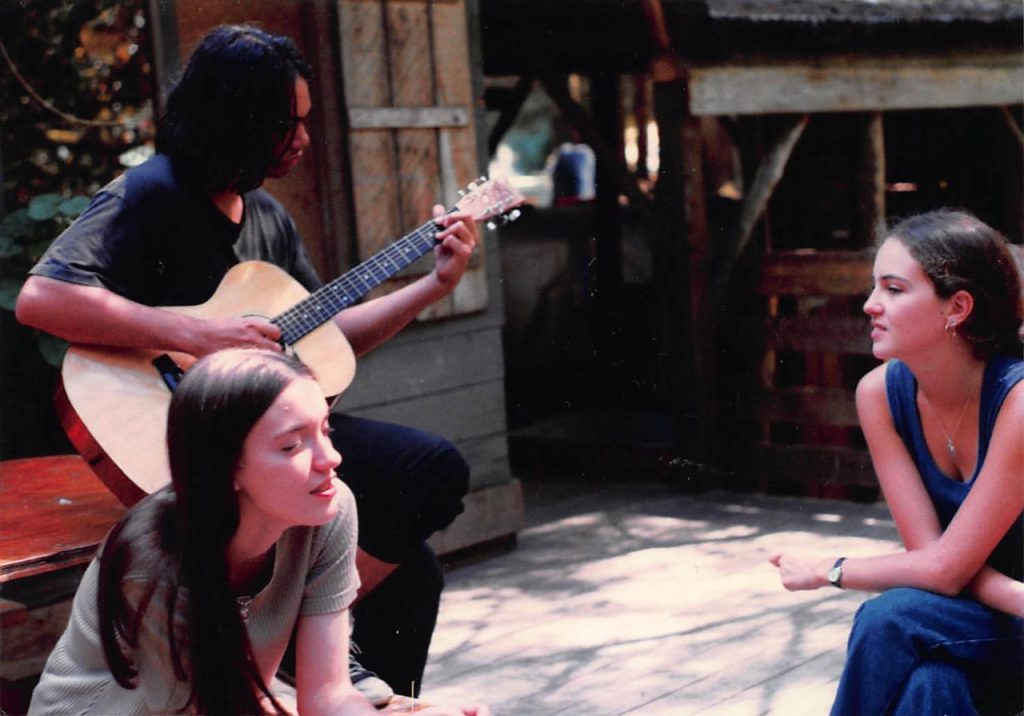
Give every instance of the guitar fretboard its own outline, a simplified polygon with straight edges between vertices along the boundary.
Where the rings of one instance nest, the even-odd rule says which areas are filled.
[[[319,289],[271,320],[282,330],[282,342],[288,345],[293,344],[355,302],[371,290],[399,272],[430,251],[436,244],[435,234],[439,230],[432,220],[425,223],[404,237]]]

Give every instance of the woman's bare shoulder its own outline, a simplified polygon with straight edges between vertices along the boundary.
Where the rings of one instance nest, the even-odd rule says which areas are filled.
[[[886,401],[886,386],[885,377],[888,364],[884,363],[875,367],[861,378],[858,382],[856,390],[856,399],[858,407],[866,407]]]

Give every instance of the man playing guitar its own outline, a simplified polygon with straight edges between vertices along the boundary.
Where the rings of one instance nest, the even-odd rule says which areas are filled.
[[[305,123],[311,110],[310,69],[290,39],[245,26],[216,27],[200,43],[169,99],[159,130],[156,155],[104,187],[78,219],[54,243],[31,272],[17,302],[17,320],[77,344],[167,350],[198,357],[228,347],[280,348],[281,329],[260,317],[199,318],[158,308],[200,304],[211,296],[229,268],[244,259],[275,263],[310,291],[321,285],[287,211],[260,187],[265,178],[286,176],[311,144]],[[357,564],[361,582],[353,635],[365,661],[396,689],[420,684],[440,599],[442,574],[425,538],[450,524],[463,509],[461,500],[468,488],[468,464],[448,441],[420,431],[334,413],[331,419],[335,445],[345,460],[339,473],[356,496],[360,528]],[[426,307],[453,292],[479,239],[471,216],[434,207],[437,226],[436,266],[431,273],[391,294],[344,309],[333,318],[357,356],[371,351],[403,328]],[[352,681],[375,703],[386,702],[392,689],[352,658]]]

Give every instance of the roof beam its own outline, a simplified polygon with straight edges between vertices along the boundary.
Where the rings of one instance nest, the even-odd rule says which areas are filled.
[[[1020,104],[1024,98],[1024,63],[1019,52],[990,52],[971,54],[963,52],[945,56],[862,57],[846,55],[787,62],[749,61],[690,67],[690,111],[695,115],[715,115],[876,111]]]

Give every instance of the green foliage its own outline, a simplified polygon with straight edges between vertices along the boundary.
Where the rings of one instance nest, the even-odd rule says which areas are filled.
[[[56,236],[72,222],[88,205],[89,199],[80,195],[69,198],[50,193],[33,197],[26,207],[13,211],[0,220],[0,309],[14,311],[16,300],[28,271],[39,259]],[[39,334],[39,352],[50,365],[58,365],[66,348],[66,343],[46,334]]]
[[[87,205],[89,197],[128,166],[142,160],[150,153],[155,135],[153,112],[154,81],[145,0],[4,0],[0,2],[0,37],[10,61],[0,57],[0,142],[3,186],[0,213],[7,212],[0,221],[0,309],[12,311],[28,271],[51,243]],[[36,332],[40,356],[51,365],[59,364],[67,344],[53,337]],[[8,384],[18,380],[3,369]]]
[[[124,169],[119,157],[132,148],[152,143],[155,133],[153,114],[154,79],[144,0],[6,0],[0,3],[0,36],[13,67],[0,57],[0,154],[3,160],[3,206],[9,211],[27,206],[37,196],[50,194],[91,195]]]

